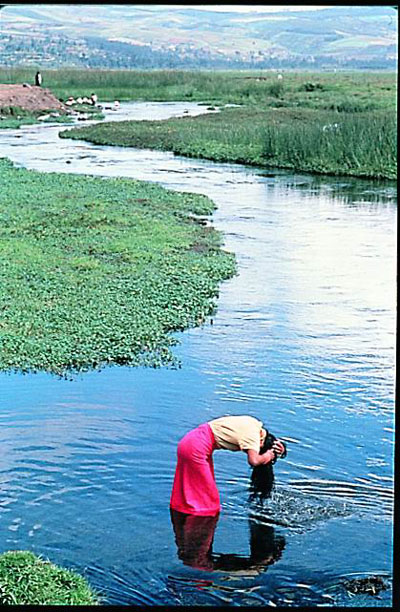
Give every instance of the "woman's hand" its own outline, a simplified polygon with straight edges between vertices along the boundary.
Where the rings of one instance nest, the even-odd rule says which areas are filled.
[[[263,463],[267,463],[274,462],[276,458],[276,455],[273,449],[270,449],[266,451],[266,452],[259,456],[266,458]]]
[[[279,459],[285,452],[285,447],[281,441],[277,440],[273,443],[272,448],[272,450],[275,451]]]
[[[284,444],[280,441],[276,440],[273,444],[271,449],[262,454],[257,453],[255,450],[250,449],[246,451],[248,456],[248,463],[254,467],[260,465],[271,463],[276,461],[276,459],[286,455],[286,449]]]

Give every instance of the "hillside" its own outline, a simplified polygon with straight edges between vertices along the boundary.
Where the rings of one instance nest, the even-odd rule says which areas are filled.
[[[71,66],[117,68],[177,68],[181,67],[238,68],[315,68],[320,67],[395,68],[397,55],[397,13],[392,6],[334,6],[317,10],[304,10],[296,9],[273,12],[244,13],[226,10],[215,11],[182,5],[174,9],[167,5],[151,5],[20,4],[4,6],[0,13],[1,26],[0,49],[3,65],[39,64],[43,67]]]

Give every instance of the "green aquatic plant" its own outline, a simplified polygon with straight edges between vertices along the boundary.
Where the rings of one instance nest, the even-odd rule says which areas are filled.
[[[0,605],[96,605],[100,603],[97,595],[91,588],[84,578],[72,571],[57,566],[48,561],[41,558],[29,551],[9,551],[0,555]]]
[[[105,179],[86,176],[36,172],[16,168],[7,160],[0,161],[0,369],[26,372],[43,370],[61,375],[111,365],[178,365],[170,347],[177,342],[172,332],[201,324],[215,309],[219,283],[235,273],[234,256],[221,250],[221,234],[199,222],[198,216],[209,215],[215,206],[206,196],[169,191],[157,185],[126,179]]]
[[[363,115],[328,115],[322,120],[318,117],[312,124],[284,125],[277,127],[273,125],[265,125],[263,133],[264,143],[263,155],[268,163],[284,168],[339,175],[350,175],[363,177],[393,179],[397,178],[397,121],[394,113],[367,113]]]

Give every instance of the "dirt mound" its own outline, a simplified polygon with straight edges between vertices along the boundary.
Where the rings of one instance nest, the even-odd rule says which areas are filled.
[[[20,84],[16,85],[0,84],[0,109],[6,107],[19,107],[27,111],[64,110],[65,106],[47,89],[36,86],[26,85]]]

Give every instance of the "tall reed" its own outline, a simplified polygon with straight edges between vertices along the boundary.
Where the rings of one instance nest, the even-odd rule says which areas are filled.
[[[285,167],[307,169],[318,172],[389,178],[395,178],[397,171],[397,132],[396,117],[394,113],[368,113],[361,115],[334,114],[330,122],[324,123],[318,120],[310,124],[275,126],[277,125],[265,125],[263,133],[264,144],[263,156],[268,163]]]

